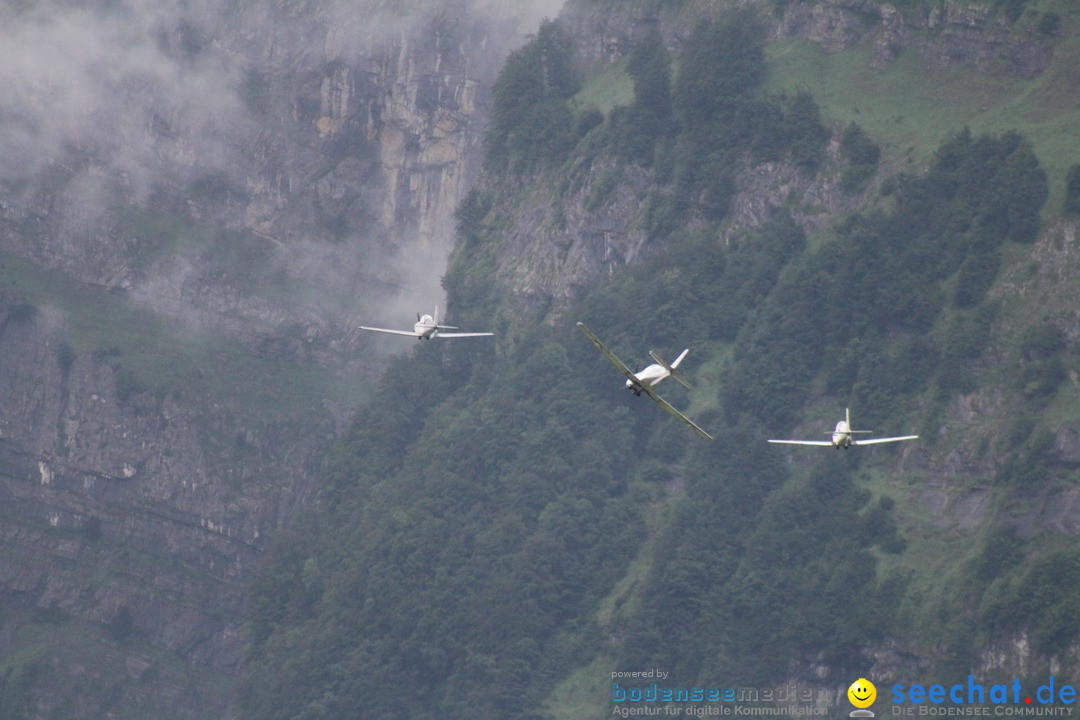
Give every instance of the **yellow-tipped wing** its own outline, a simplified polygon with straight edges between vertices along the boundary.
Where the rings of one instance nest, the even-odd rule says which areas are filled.
[[[595,334],[581,322],[577,322],[577,326],[593,343],[608,360],[629,380],[637,387],[641,386],[635,374],[605,346]]]
[[[702,437],[709,440],[714,438],[662,398],[650,387],[641,383],[633,372],[606,347],[598,337],[581,322],[577,322],[577,326],[593,343],[608,360],[637,388],[644,392],[669,413],[691,428]]]
[[[709,440],[713,440],[714,438],[662,398],[654,393],[650,392],[649,396],[668,412],[672,415],[691,428],[702,437]]]

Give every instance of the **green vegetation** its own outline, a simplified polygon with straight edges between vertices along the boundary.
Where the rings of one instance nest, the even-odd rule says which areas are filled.
[[[855,192],[863,189],[866,184],[877,172],[881,153],[880,147],[871,140],[857,123],[852,122],[846,129],[841,141],[841,150],[848,165],[841,176],[841,187],[848,192]]]
[[[605,122],[584,135],[573,152],[563,158],[570,169],[590,168],[595,160],[609,161],[613,156],[619,163],[651,168],[664,190],[650,198],[645,208],[645,220],[651,240],[664,240],[680,227],[689,213],[711,224],[724,220],[736,189],[735,171],[748,149],[756,161],[789,159],[811,174],[822,164],[827,133],[816,103],[807,92],[763,94],[761,84],[765,75],[764,30],[757,15],[750,10],[726,13],[721,19],[699,23],[675,59],[654,30],[640,39],[624,65],[634,93],[629,103],[609,110]],[[608,85],[620,87],[612,76],[622,70],[618,65],[602,73]],[[607,193],[600,193],[596,199],[605,200]]]
[[[178,708],[146,689],[164,682],[188,696],[182,702],[185,717],[210,718],[220,717],[227,710],[221,706],[196,709],[199,701],[211,697],[227,697],[228,679],[204,667],[198,667],[179,661],[174,655],[153,646],[129,631],[122,643],[117,636],[115,623],[97,628],[77,620],[57,606],[30,609],[8,604],[4,610],[5,623],[18,628],[17,642],[8,645],[13,651],[0,658],[0,716],[7,720],[30,720],[44,715],[52,718],[114,717],[118,720],[136,720],[147,717],[176,717]],[[66,648],[68,662],[63,664],[66,693],[61,697],[41,698],[38,691],[46,675],[56,672],[57,647]]]
[[[634,49],[627,62],[627,70],[633,81],[634,99],[629,108],[616,110],[611,124],[618,128],[619,151],[621,156],[640,162],[646,166],[652,164],[655,154],[671,150],[670,138],[673,127],[673,106],[671,86],[672,59],[658,32],[654,29]]]
[[[1059,549],[1039,557],[1025,573],[1019,575],[1004,572],[1001,582],[993,585],[981,608],[983,621],[991,627],[1032,628],[1034,641],[1039,650],[1049,655],[1062,653],[1080,632],[1080,562],[1072,549]],[[988,543],[984,557],[995,551],[1001,555],[1016,557],[1020,554],[1015,548],[1018,543],[1015,537],[992,536],[991,541],[997,541],[995,546]]]
[[[794,42],[768,47],[752,11],[697,26],[676,56],[648,33],[620,68],[632,91],[608,109],[593,85],[572,82],[573,48],[555,23],[509,60],[499,81],[486,176],[458,210],[459,244],[444,282],[456,313],[499,318],[499,344],[426,345],[391,369],[331,457],[319,506],[276,540],[252,588],[250,650],[240,717],[334,719],[362,711],[381,718],[574,717],[611,710],[601,697],[611,670],[661,667],[680,685],[736,684],[762,687],[796,678],[834,686],[864,672],[881,640],[902,638],[920,673],[967,673],[995,634],[1029,630],[1042,653],[1060,653],[1080,636],[1076,605],[1080,568],[1068,552],[1019,533],[994,515],[1004,503],[1060,480],[1043,408],[1073,408],[1066,377],[1076,361],[1061,330],[1048,320],[1008,334],[1016,308],[994,294],[1004,265],[1031,252],[1053,184],[1025,130],[971,123],[963,108],[942,109],[918,92],[900,121],[882,119],[903,105],[901,90],[886,92],[885,110],[851,111],[854,98],[881,99],[873,90],[840,87],[869,82],[859,50],[827,58]],[[496,261],[502,239],[532,202],[585,191],[581,175],[596,171],[587,210],[604,209],[630,166],[651,178],[640,209],[650,245],[639,262],[587,288],[554,318],[543,307],[514,315]],[[873,197],[808,242],[792,207],[781,207],[753,229],[723,234],[739,171],[747,161],[785,160],[807,177],[837,172],[845,192]],[[650,348],[668,356],[693,338],[694,416],[718,438],[705,444],[653,407],[628,398],[619,378],[571,324],[583,319],[631,366]],[[865,428],[925,427],[909,471],[898,471],[901,447],[810,454],[794,463],[762,442],[774,432],[814,427],[850,403]],[[991,509],[950,524],[926,517],[927,496],[936,491],[923,469],[939,441],[992,470],[972,481]],[[956,400],[992,384],[996,406],[980,437],[937,431]],[[826,121],[843,120],[842,167],[825,167]],[[791,82],[848,63],[848,78]],[[902,88],[916,58],[904,57],[890,73]],[[789,52],[809,66],[781,79]],[[945,506],[975,488],[941,489]],[[683,389],[663,388],[680,408],[690,402]],[[972,82],[979,94],[1014,82]]]
[[[1080,164],[1070,166],[1066,179],[1065,202],[1065,211],[1072,215],[1080,214]]]
[[[1049,178],[1050,201],[1043,209],[1044,218],[1059,211],[1065,198],[1065,180],[1069,167],[1080,161],[1080,154],[1075,141],[1075,129],[1080,122],[1080,99],[1074,68],[1080,60],[1080,37],[1073,31],[1080,19],[1074,2],[1043,2],[1035,4],[1045,17],[1052,8],[1062,34],[1054,36],[1054,58],[1046,71],[1028,79],[996,71],[976,72],[964,64],[947,71],[929,71],[912,49],[882,68],[872,66],[869,47],[862,45],[832,54],[804,40],[794,39],[773,43],[766,47],[767,67],[765,86],[771,92],[807,91],[813,95],[826,121],[846,126],[855,121],[882,149],[883,161],[890,166],[923,169],[942,140],[966,125],[975,133],[1000,134],[1014,129],[1031,142]]]
[[[11,298],[18,298],[9,317],[13,322],[25,322],[47,311],[53,332],[58,339],[57,352],[61,366],[69,370],[77,352],[90,353],[114,367],[118,393],[123,402],[144,391],[159,396],[208,397],[234,401],[230,404],[262,416],[292,408],[300,411],[319,406],[333,380],[326,370],[260,356],[219,333],[185,328],[164,320],[159,314],[122,294],[80,284],[63,272],[45,270],[30,262],[6,253],[0,253],[0,285]]]
[[[527,172],[538,164],[566,151],[575,140],[569,131],[574,125],[569,100],[581,88],[570,37],[558,23],[545,20],[532,42],[510,54],[493,88],[493,105],[490,128],[486,137],[486,162],[491,168]]]
[[[332,503],[293,531],[255,587],[252,615],[253,645],[249,717],[339,717],[360,706],[382,717],[520,716],[554,686],[557,668],[589,654],[596,624],[579,621],[626,568],[640,537],[640,519],[631,490],[634,433],[625,424],[624,412],[597,400],[583,377],[571,370],[570,349],[539,332],[523,343],[515,357],[493,358],[489,350],[431,345],[389,375],[364,414],[380,417],[379,424],[359,423],[330,465]],[[323,529],[342,528],[341,543],[326,543]],[[595,427],[608,427],[612,434],[581,441]],[[403,383],[414,388],[402,397]]]

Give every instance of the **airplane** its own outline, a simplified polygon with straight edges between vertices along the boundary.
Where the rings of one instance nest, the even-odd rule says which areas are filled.
[[[434,315],[421,315],[417,312],[417,320],[412,331],[397,330],[363,326],[359,325],[360,329],[384,333],[409,336],[419,339],[428,339],[438,337],[449,338],[493,336],[494,332],[466,333],[442,332],[446,330],[457,330],[457,327],[438,324],[438,308],[436,304]]]
[[[577,326],[593,343],[608,360],[627,378],[626,385],[637,397],[644,393],[668,412],[706,439],[713,441],[713,437],[658,395],[655,390],[656,386],[667,377],[672,377],[687,388],[691,387],[685,377],[676,369],[689,352],[688,347],[670,364],[653,351],[648,354],[657,362],[635,374],[623,363],[600,341],[598,337],[581,322],[577,322]]]
[[[845,408],[845,419],[838,421],[834,429],[831,433],[831,439],[818,441],[812,440],[788,440],[768,439],[769,443],[833,447],[837,449],[842,447],[846,450],[852,446],[868,445],[904,441],[917,439],[919,435],[909,435],[892,437],[857,440],[853,436],[857,434],[869,434],[873,431],[863,430],[852,430],[849,409]],[[828,430],[825,434],[830,434]]]

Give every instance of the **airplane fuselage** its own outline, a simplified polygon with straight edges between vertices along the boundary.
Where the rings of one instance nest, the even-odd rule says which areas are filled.
[[[582,323],[578,321],[577,326],[612,364],[618,369],[625,379],[625,386],[637,396],[644,392],[667,412],[692,429],[702,437],[709,440],[714,438],[653,391],[654,387],[667,377],[674,377],[681,384],[690,390],[690,384],[676,369],[690,350],[686,349],[670,364],[654,351],[648,353],[656,362],[637,373],[633,372],[606,347],[599,338]]]
[[[665,368],[658,364],[652,364],[641,371],[635,374],[636,381],[626,379],[626,387],[635,393],[635,395],[639,395],[645,387],[651,388],[656,386],[671,374]]]
[[[832,444],[837,448],[843,447],[845,449],[850,448],[852,441],[852,436],[849,425],[844,419],[837,423],[834,431],[831,437]]]
[[[438,327],[431,315],[423,315],[420,319],[414,326],[414,331],[417,335],[419,339],[429,339],[435,335]]]

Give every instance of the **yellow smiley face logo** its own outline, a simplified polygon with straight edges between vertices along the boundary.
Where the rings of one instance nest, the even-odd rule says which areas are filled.
[[[864,678],[860,678],[849,687],[847,694],[850,702],[857,708],[866,708],[873,704],[876,698],[876,688],[872,683]]]

